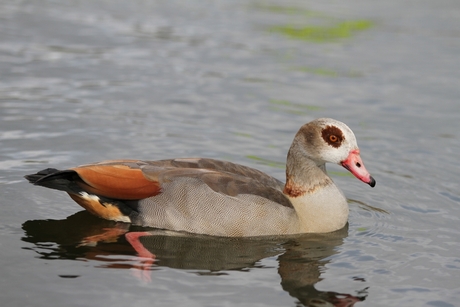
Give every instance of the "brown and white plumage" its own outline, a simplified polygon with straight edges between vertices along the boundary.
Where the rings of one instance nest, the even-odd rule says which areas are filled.
[[[67,192],[73,200],[92,213],[106,219],[165,229],[220,236],[247,236],[276,235],[315,232],[330,232],[344,227],[348,218],[348,207],[345,197],[326,173],[325,163],[329,162],[343,165],[358,178],[374,187],[375,181],[366,170],[360,157],[354,134],[345,124],[332,119],[322,118],[303,125],[296,135],[288,153],[286,169],[286,184],[258,170],[229,162],[199,158],[176,159],[155,161],[123,160],[114,160],[84,165],[62,171],[48,169],[25,177],[32,183]]]

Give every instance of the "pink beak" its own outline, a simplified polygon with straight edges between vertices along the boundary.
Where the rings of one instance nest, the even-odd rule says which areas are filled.
[[[376,183],[376,182],[366,169],[361,159],[359,150],[358,149],[350,152],[346,160],[342,161],[341,165],[348,170],[356,177],[360,180],[368,184],[372,187],[374,187]]]

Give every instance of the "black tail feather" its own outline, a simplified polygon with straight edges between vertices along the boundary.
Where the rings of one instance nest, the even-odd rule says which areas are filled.
[[[76,172],[72,170],[66,170],[62,171],[52,168],[48,168],[37,173],[24,176],[29,182],[35,185],[44,186],[53,189],[69,192],[75,192],[76,189],[80,190],[75,183],[75,180],[78,176]]]
[[[59,170],[52,168],[48,168],[33,174],[23,176],[32,184],[66,192],[70,194],[73,199],[83,207],[89,210],[85,205],[85,202],[78,201],[79,197],[72,197],[72,195],[82,196],[86,192],[79,183],[84,183],[75,170]],[[120,210],[120,214],[127,216],[137,211],[138,201],[134,200],[131,200],[127,202],[90,193],[98,197],[100,203],[103,207],[114,206]],[[90,210],[89,211],[98,216],[100,215]]]
[[[48,168],[33,174],[25,175],[24,178],[26,178],[30,183],[34,184],[41,179],[49,175],[59,172],[59,170],[52,168]]]

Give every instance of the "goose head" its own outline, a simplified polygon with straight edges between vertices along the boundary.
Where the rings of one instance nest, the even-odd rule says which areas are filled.
[[[302,156],[314,161],[316,165],[325,171],[325,162],[334,163],[342,166],[352,173],[355,177],[373,187],[375,186],[375,181],[366,169],[361,158],[355,135],[347,125],[339,121],[329,118],[319,118],[308,123],[302,126],[294,139],[293,145],[290,150],[290,153],[298,157]]]

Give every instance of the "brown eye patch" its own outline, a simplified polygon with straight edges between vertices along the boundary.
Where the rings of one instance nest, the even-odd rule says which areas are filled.
[[[344,138],[342,131],[338,128],[334,126],[326,126],[322,131],[322,137],[327,144],[336,148],[340,147]]]

